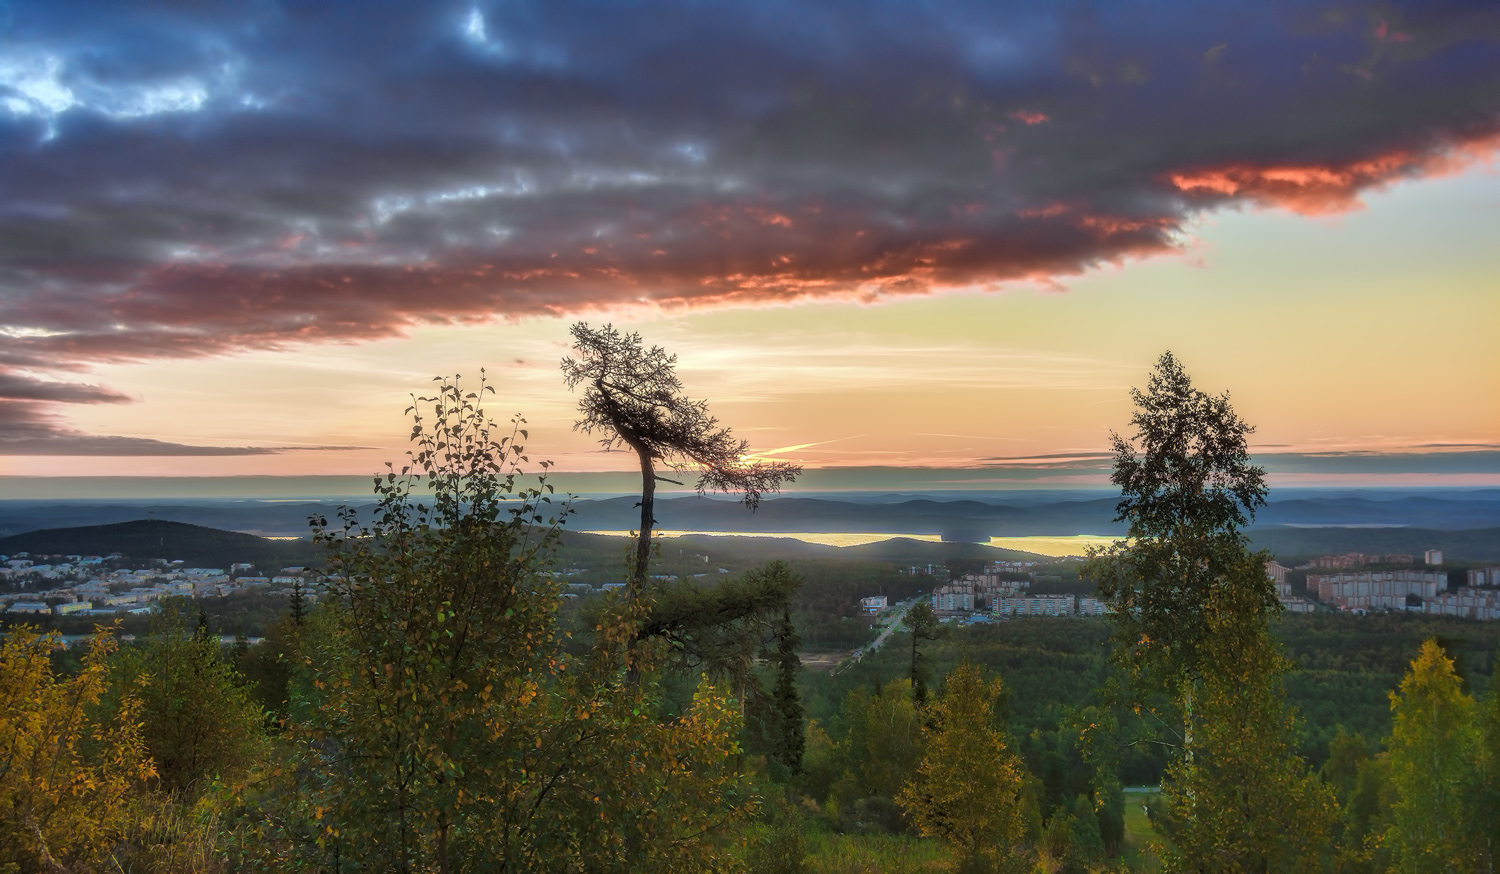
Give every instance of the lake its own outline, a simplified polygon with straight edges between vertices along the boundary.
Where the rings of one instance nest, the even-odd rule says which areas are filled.
[[[837,547],[856,546],[898,538],[904,538],[929,542],[943,542],[940,535],[922,534],[876,533],[744,532],[671,530],[659,530],[654,533],[663,538],[686,536],[720,536],[790,538],[804,542]],[[1082,556],[1090,546],[1106,547],[1116,538],[1100,535],[1073,535],[1068,536],[1043,536],[991,537],[987,545],[1000,548],[1029,552],[1051,557],[1074,555]],[[612,536],[630,536],[633,532],[620,530],[591,530],[584,533]]]

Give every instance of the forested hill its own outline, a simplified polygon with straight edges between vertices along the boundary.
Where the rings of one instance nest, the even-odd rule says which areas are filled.
[[[1465,530],[1436,530],[1417,528],[1356,528],[1323,527],[1309,528],[1280,527],[1276,528],[1253,528],[1247,531],[1254,549],[1268,549],[1284,563],[1301,561],[1318,555],[1350,552],[1373,553],[1408,553],[1420,561],[1426,549],[1442,550],[1447,562],[1485,562],[1500,561],[1500,527]]]
[[[309,541],[275,541],[253,535],[172,521],[143,519],[106,525],[36,530],[0,539],[0,554],[9,555],[24,552],[40,555],[71,554],[104,556],[117,552],[128,559],[144,561],[152,559],[181,560],[190,565],[224,567],[235,561],[269,565],[311,564],[319,560],[321,551]]]
[[[1122,536],[1126,525],[1115,520],[1117,498],[1097,492],[1019,493],[988,492],[976,497],[955,491],[929,494],[868,496],[861,493],[831,493],[822,496],[770,495],[753,514],[734,500],[663,494],[657,496],[656,516],[660,529],[756,534],[799,532],[877,532],[893,534],[943,535],[954,541],[982,542],[990,536],[1065,535],[1088,534]],[[1251,537],[1277,537],[1292,545],[1266,544],[1280,553],[1311,554],[1327,551],[1399,552],[1448,547],[1435,544],[1411,548],[1380,545],[1391,536],[1423,537],[1426,532],[1470,532],[1500,547],[1500,539],[1480,531],[1500,528],[1500,489],[1480,490],[1433,490],[1420,494],[1388,493],[1377,490],[1349,493],[1278,490],[1256,516]],[[244,500],[62,502],[0,499],[0,534],[15,534],[36,529],[102,525],[140,519],[149,514],[155,518],[265,535],[307,535],[309,516],[336,517],[337,502]],[[573,531],[628,531],[639,525],[638,496],[579,499],[573,501],[566,528]],[[1358,543],[1350,546],[1298,545],[1325,535]],[[1319,532],[1305,535],[1269,533],[1302,529]],[[372,512],[369,503],[355,504],[365,518]]]

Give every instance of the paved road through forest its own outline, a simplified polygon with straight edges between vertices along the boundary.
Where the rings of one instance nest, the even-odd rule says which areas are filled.
[[[845,668],[862,658],[864,654],[873,652],[881,646],[896,629],[900,628],[906,614],[916,603],[923,599],[919,597],[901,605],[900,610],[873,641],[865,647],[857,651],[853,657],[842,664],[839,668]],[[836,668],[835,673],[840,669]]]

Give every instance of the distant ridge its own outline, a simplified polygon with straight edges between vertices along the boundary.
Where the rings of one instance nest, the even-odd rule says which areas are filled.
[[[43,529],[0,538],[0,554],[13,555],[22,551],[40,555],[71,554],[104,556],[117,552],[131,560],[144,561],[152,559],[181,560],[190,565],[224,567],[233,562],[248,562],[267,565],[308,564],[320,559],[320,550],[308,541],[275,541],[253,535],[167,520],[142,519],[118,523],[79,527]]]
[[[1445,563],[1500,561],[1500,527],[1468,530],[1439,530],[1416,528],[1361,528],[1318,527],[1314,528],[1255,528],[1248,532],[1253,548],[1271,550],[1281,560],[1301,560],[1320,555],[1354,552],[1369,553],[1408,553],[1420,560],[1426,549],[1438,549],[1444,553]]]
[[[768,496],[756,513],[749,513],[733,499],[658,496],[657,524],[664,529],[766,534],[790,532],[875,532],[916,535],[955,535],[958,540],[991,536],[1123,535],[1127,526],[1115,520],[1117,498],[1089,493],[1029,494],[1013,500],[997,493],[978,498],[959,491],[925,496],[883,495]],[[305,500],[97,501],[47,501],[9,498],[0,477],[0,536],[47,528],[98,525],[136,520],[144,516],[261,535],[306,536],[309,516],[336,517],[338,502]],[[1255,527],[1372,525],[1453,531],[1500,528],[1500,489],[1393,494],[1371,490],[1356,493],[1279,490],[1257,515]],[[574,530],[629,530],[639,524],[636,496],[575,499],[567,527]],[[352,505],[368,515],[369,500]]]

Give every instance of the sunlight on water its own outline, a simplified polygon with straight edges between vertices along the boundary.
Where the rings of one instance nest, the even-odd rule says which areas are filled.
[[[1107,547],[1117,539],[1116,536],[1084,534],[1086,535],[1051,536],[992,537],[988,545],[995,547],[1029,552],[1058,557],[1072,555],[1083,556],[1089,547]]]
[[[655,533],[664,538],[687,536],[720,536],[788,538],[808,543],[839,547],[857,546],[899,538],[942,543],[941,535],[924,534],[772,532],[746,532],[663,530]],[[1089,546],[1108,546],[1116,538],[1102,535],[991,537],[988,546],[1028,552],[1055,557],[1084,554]],[[591,530],[583,533],[611,536],[631,536],[633,532],[621,530]]]

